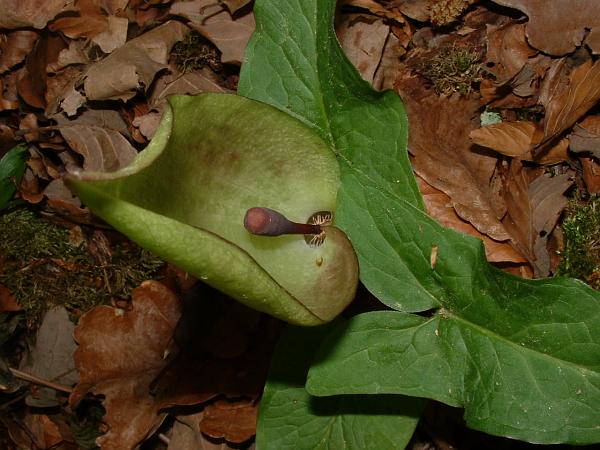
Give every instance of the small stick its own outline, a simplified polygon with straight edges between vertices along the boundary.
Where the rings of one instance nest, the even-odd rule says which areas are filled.
[[[62,385],[46,380],[10,367],[9,368],[10,372],[17,378],[22,379],[29,382],[40,385],[59,391],[70,394],[74,391],[72,389]]]

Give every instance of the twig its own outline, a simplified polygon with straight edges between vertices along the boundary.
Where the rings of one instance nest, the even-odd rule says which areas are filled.
[[[49,388],[69,394],[72,394],[72,389],[67,387],[35,376],[21,371],[17,369],[11,368],[9,367],[10,372],[17,378],[36,384],[48,387]]]

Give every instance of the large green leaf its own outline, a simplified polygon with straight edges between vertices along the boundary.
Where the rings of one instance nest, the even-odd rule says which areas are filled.
[[[423,213],[406,154],[406,125],[404,109],[394,94],[375,93],[362,81],[340,51],[332,27],[334,0],[260,0],[256,1],[257,31],[250,44],[240,82],[240,93],[271,104],[303,120],[330,142],[341,164],[342,182],[338,196],[337,224],[346,231],[358,253],[363,283],[385,303],[398,310],[412,312],[438,307],[438,311],[429,319],[397,312],[377,313],[358,318],[333,336],[324,347],[310,373],[308,388],[314,395],[396,393],[428,397],[464,408],[469,425],[494,434],[506,435],[530,441],[587,443],[600,441],[599,379],[600,361],[600,295],[582,283],[566,279],[524,281],[488,266],[480,241],[443,228]]]
[[[345,235],[333,226],[326,227],[326,238],[321,246],[308,245],[302,235],[270,237],[251,235],[243,226],[245,211],[253,207],[265,207],[279,211],[292,220],[303,223],[317,211],[334,211],[339,180],[338,164],[327,145],[314,133],[295,119],[265,104],[231,95],[205,94],[197,97],[172,97],[171,105],[150,145],[130,166],[113,173],[78,173],[67,178],[67,183],[94,212],[133,240],[249,306],[295,324],[314,325],[331,320],[352,300],[358,278],[356,257]]]
[[[281,449],[308,450],[323,450],[327,449],[396,450],[404,449],[411,437],[417,424],[419,416],[425,404],[423,400],[397,395],[346,395],[320,398],[309,396],[304,387],[309,366],[322,341],[336,323],[316,328],[288,327],[279,341],[260,406],[256,442],[258,450]]]
[[[442,307],[430,318],[390,311],[365,314],[354,319],[348,327],[340,327],[324,346],[309,374],[307,389],[314,395],[394,393],[432,398],[454,406],[464,406],[467,425],[487,432],[542,443],[566,442],[581,444],[600,442],[600,294],[583,283],[574,279],[526,280],[501,272],[486,263],[481,241],[443,228],[412,206],[378,190],[360,186],[366,192],[362,202],[356,204],[353,214],[391,242],[415,242],[422,254],[420,266],[429,266],[428,249],[434,245],[439,248],[435,268],[427,267],[430,277],[443,283],[445,290],[437,295]]]
[[[380,93],[373,90],[359,75],[343,54],[333,31],[335,0],[257,0],[254,10],[258,25],[248,46],[238,88],[239,94],[268,103],[300,119],[314,129],[329,143],[345,166],[350,170],[359,173],[373,184],[422,209],[422,200],[413,176],[406,149],[408,128],[406,112],[398,96],[393,92]],[[336,224],[347,233],[358,255],[361,269],[361,281],[383,302],[394,308],[409,311],[423,311],[437,305],[436,299],[418,287],[424,282],[398,258],[394,248],[354,224],[357,218],[343,213],[347,207],[345,198],[340,196]],[[373,244],[379,253],[373,258]],[[412,295],[404,295],[408,289]]]

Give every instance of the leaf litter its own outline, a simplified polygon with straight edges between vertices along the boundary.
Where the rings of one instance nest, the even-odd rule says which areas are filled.
[[[4,241],[0,249],[0,293],[8,338],[19,330],[14,318],[25,313],[31,331],[53,319],[31,301],[48,298],[50,305],[75,290],[89,301],[83,306],[65,302],[70,318],[79,322],[75,331],[79,344],[75,359],[80,378],[70,400],[30,383],[19,403],[18,419],[1,416],[13,442],[23,446],[76,445],[92,449],[97,435],[104,448],[132,448],[158,434],[173,448],[187,448],[178,442],[197,442],[199,448],[230,448],[230,444],[251,444],[260,392],[277,326],[266,318],[227,302],[207,315],[205,309],[189,312],[185,300],[188,291],[169,270],[157,272],[162,263],[134,250],[124,267],[114,261],[131,250],[123,238],[106,229],[65,187],[61,176],[75,170],[114,170],[126,166],[153,136],[170,94],[234,91],[246,43],[255,27],[249,1],[59,1],[27,0],[0,5],[0,87],[0,157],[20,142],[28,146],[27,170],[16,188],[16,202],[38,211],[35,215],[20,210],[3,213],[1,227],[16,219],[16,229],[3,228]],[[489,261],[523,277],[542,277],[558,273],[574,276],[598,286],[597,242],[587,239],[597,231],[581,232],[597,216],[600,187],[598,106],[599,90],[600,13],[597,2],[587,0],[574,8],[569,1],[499,0],[488,2],[466,0],[344,0],[336,24],[341,44],[365,80],[378,89],[394,89],[403,97],[411,122],[409,149],[428,212],[444,225],[482,238]],[[40,339],[57,343],[54,349],[33,348],[33,364],[20,367],[43,380],[56,378],[58,368],[34,355],[62,352],[68,366],[68,328],[63,314],[60,335]],[[179,316],[205,315],[207,332],[196,336]],[[61,412],[33,412],[27,402],[35,398],[60,406]],[[100,286],[104,303],[112,301],[116,306],[91,306]],[[104,395],[105,415],[96,403],[90,392]],[[174,411],[179,404],[196,408],[183,416]],[[497,116],[498,123],[483,125],[484,114]],[[48,219],[62,227],[44,232]],[[75,380],[57,379],[71,389]],[[128,292],[138,285],[131,301]],[[44,216],[44,226],[33,225]],[[66,287],[54,280],[68,280]]]

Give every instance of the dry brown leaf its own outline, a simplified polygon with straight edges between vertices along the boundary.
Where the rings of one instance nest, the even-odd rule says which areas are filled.
[[[506,156],[517,158],[523,160],[534,161],[543,164],[555,164],[568,160],[567,152],[569,144],[568,139],[563,139],[551,147],[551,149],[544,153],[540,159],[534,159],[531,151],[532,147],[532,141],[536,131],[536,124],[532,122],[521,121],[519,122],[503,122],[482,127],[471,131],[469,135],[472,141],[476,144],[481,146],[490,148],[497,152]]]
[[[530,45],[550,55],[562,56],[572,52],[581,44],[586,34],[586,30],[590,30],[593,38],[587,41],[595,54],[600,52],[600,43],[597,39],[600,32],[600,3],[596,0],[580,0],[576,2],[569,0],[492,0],[498,4],[518,9],[526,14],[529,18],[526,28],[527,35]]]
[[[434,0],[391,0],[387,2],[388,8],[397,8],[405,15],[413,19],[422,22],[427,22],[430,18],[430,12],[431,6]]]
[[[247,400],[235,401],[219,400],[205,407],[200,423],[200,430],[209,436],[215,438],[223,438],[232,443],[242,443],[247,441],[254,436],[256,432],[257,408],[253,401]]]
[[[373,83],[373,87],[378,90],[382,90],[393,89],[397,74],[398,62],[402,56],[406,54],[405,44],[393,33],[389,33],[384,48],[380,63],[374,75]]]
[[[591,152],[596,158],[600,158],[600,115],[587,116],[581,123],[575,125],[572,133],[568,136],[570,143],[570,149],[574,152],[578,153],[583,152]]]
[[[573,67],[576,61],[564,58],[560,63],[551,68],[542,86],[540,93],[540,103],[544,105],[546,113],[543,137],[535,152],[544,151],[543,145],[552,140],[558,135],[569,128],[600,100],[600,61],[593,62],[589,59],[583,63]]]
[[[341,16],[340,20],[336,25],[336,30],[339,41],[347,57],[357,69],[361,75],[363,79],[370,83],[373,83],[375,72],[380,63],[387,38],[390,33],[390,27],[384,23],[383,19],[378,18],[364,14],[346,14]]]
[[[509,236],[500,220],[505,211],[504,202],[490,181],[493,177],[497,163],[497,157],[489,154],[483,149],[473,149],[469,137],[469,132],[478,126],[477,113],[479,102],[476,98],[467,99],[454,96],[450,98],[439,97],[431,91],[426,90],[415,77],[402,79],[397,85],[411,118],[409,136],[409,150],[413,157],[413,166],[416,172],[430,184],[450,196],[454,207],[461,218],[473,224],[477,230],[498,241],[507,240]]]
[[[456,213],[452,205],[452,201],[446,194],[430,185],[420,177],[416,177],[427,211],[427,213],[443,226],[478,238],[483,241],[486,253],[486,257],[488,261],[496,263],[523,263],[527,260],[520,254],[506,241],[501,242],[493,240],[478,231],[469,223],[461,219]]]
[[[507,214],[503,221],[504,225],[511,235],[511,239],[518,250],[528,259],[534,270],[534,276],[538,278],[548,276],[550,272],[550,256],[547,246],[548,239],[569,200],[562,194],[573,184],[569,174],[564,174],[551,177],[542,173],[529,183],[529,177],[538,174],[537,170],[529,173],[518,160],[512,160],[511,165],[505,185],[504,194],[507,206]]]
[[[184,74],[178,73],[175,68],[171,68],[171,72],[159,77],[154,84],[149,100],[149,111],[134,118],[132,123],[141,133],[147,139],[151,139],[159,124],[167,104],[167,98],[171,95],[179,94],[194,95],[204,92],[229,93],[233,92],[222,87],[213,71],[207,68]]]
[[[116,131],[97,126],[83,125],[69,125],[67,126],[60,126],[60,132],[70,147],[75,151],[84,157],[84,162],[83,167],[85,171],[91,171],[110,172],[118,170],[130,164],[137,154],[137,152],[122,134]]]
[[[0,73],[3,73],[23,61],[28,54],[30,53],[39,36],[36,32],[25,30],[18,30],[10,33],[0,35],[0,55],[2,55],[0,62]]]
[[[588,192],[592,195],[600,193],[600,164],[596,158],[582,156],[578,159],[580,159],[582,165],[583,171],[583,178],[587,188]]]
[[[167,450],[228,450],[240,447],[238,446],[231,446],[226,442],[215,443],[203,435],[200,430],[200,423],[204,415],[204,411],[199,413],[183,416],[178,416],[174,422]],[[254,450],[255,446],[253,442],[249,447],[243,446],[248,450]]]
[[[75,353],[75,362],[80,374],[80,380],[71,397],[71,402],[76,403],[88,392],[104,395],[105,418],[110,430],[96,441],[105,450],[119,450],[132,449],[145,439],[164,419],[166,413],[159,413],[161,406],[156,403],[149,390],[149,385],[165,365],[164,353],[170,344],[173,332],[180,315],[180,302],[174,294],[158,282],[148,281],[134,291],[132,297],[132,309],[128,311],[106,306],[100,306],[82,316],[75,330],[75,339],[80,344]]]
[[[233,14],[240,9],[244,7],[249,4],[252,0],[222,0],[229,10],[230,13]]]
[[[0,283],[0,313],[21,311],[23,309],[17,302],[15,298],[10,291],[4,284]]]
[[[84,89],[88,100],[99,100],[116,99],[127,100],[133,97],[141,86],[145,89],[149,88],[157,72],[165,68],[170,50],[177,41],[183,40],[189,29],[178,21],[169,21],[160,26],[129,41],[102,60],[90,67],[85,75]]]
[[[537,54],[537,50],[530,47],[527,43],[525,37],[525,25],[513,22],[509,22],[498,26],[489,25],[487,29],[487,51],[486,55],[487,63],[486,71],[494,75],[497,85],[502,85],[518,74],[529,59]]]
[[[0,28],[12,29],[32,26],[39,29],[44,28],[48,22],[61,12],[71,10],[75,0],[5,0],[0,3]]]
[[[189,26],[196,30],[212,42],[222,52],[221,61],[225,63],[240,64],[243,59],[244,52],[250,37],[255,28],[255,21],[252,13],[246,14],[240,17],[233,18],[227,10],[213,0],[193,0],[184,2],[175,2],[170,9],[170,13],[176,15],[184,17],[190,20]]]
[[[28,55],[24,69],[18,81],[18,90],[19,94],[28,104],[37,108],[45,108],[46,104],[46,99],[47,83],[48,77],[46,67],[57,60],[59,54],[66,46],[65,42],[59,36],[43,35],[37,42],[32,52]]]

